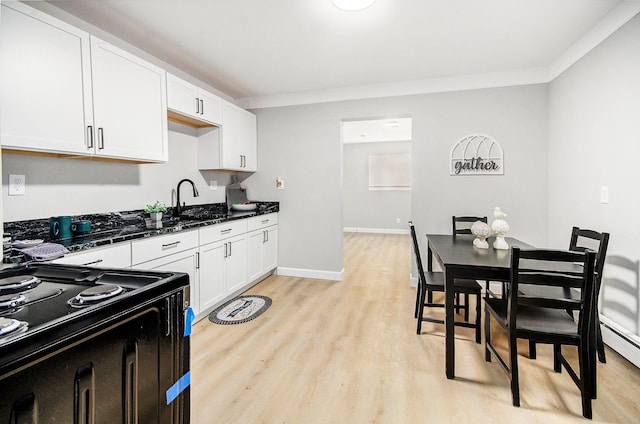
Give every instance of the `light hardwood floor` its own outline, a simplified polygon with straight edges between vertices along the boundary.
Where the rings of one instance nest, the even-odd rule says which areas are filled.
[[[227,326],[212,324],[206,318],[194,325],[192,339],[191,422],[195,424],[214,423],[524,423],[562,423],[583,422],[579,392],[566,372],[559,374],[553,372],[550,346],[538,346],[538,360],[528,360],[525,344],[520,352],[521,408],[512,407],[508,379],[497,364],[484,362],[484,346],[474,342],[473,329],[456,328],[456,378],[448,381],[445,376],[443,327],[425,322],[422,335],[415,334],[416,322],[413,317],[415,290],[408,285],[411,249],[410,236],[401,235],[346,233],[345,238],[345,280],[340,282],[277,276],[271,276],[247,292],[271,297],[274,303],[262,316],[248,323]],[[640,423],[640,370],[607,348],[607,363],[598,365],[598,399],[593,402],[593,422]]]

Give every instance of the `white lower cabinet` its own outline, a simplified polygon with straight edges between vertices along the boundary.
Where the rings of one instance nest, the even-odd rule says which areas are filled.
[[[248,280],[251,281],[276,268],[277,267],[278,247],[278,226],[274,225],[260,230],[253,231],[248,234],[248,259],[247,264]]]
[[[214,306],[222,301],[227,296],[247,285],[247,220],[238,220],[226,223],[200,228],[200,310],[203,311]]]
[[[71,254],[61,258],[52,261],[53,263],[64,264],[79,265],[96,267],[115,268],[131,268],[131,245],[128,241],[120,244],[111,245]]]
[[[246,234],[237,236],[201,246],[200,251],[200,301],[201,311],[214,306],[230,294],[244,287],[247,283],[247,247]]]

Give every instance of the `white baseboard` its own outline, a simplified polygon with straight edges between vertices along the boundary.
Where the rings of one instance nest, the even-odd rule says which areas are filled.
[[[636,366],[640,368],[640,337],[631,333],[620,326],[607,317],[601,315],[600,318],[602,326],[602,334],[604,343]]]
[[[277,275],[297,277],[307,278],[328,280],[337,281],[342,281],[344,278],[344,268],[339,272],[324,271],[320,270],[302,269],[296,268],[278,267],[276,271]]]
[[[370,233],[393,234],[410,234],[408,229],[389,229],[367,228],[345,227],[343,229],[344,232],[353,232]]]

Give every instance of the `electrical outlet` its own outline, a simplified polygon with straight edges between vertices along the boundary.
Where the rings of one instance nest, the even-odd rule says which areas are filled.
[[[276,181],[276,188],[280,190],[283,190],[284,188],[284,180],[282,178],[278,177]]]
[[[217,181],[210,181],[209,188],[212,191],[216,191],[217,189]]]
[[[25,182],[26,180],[25,175],[9,175],[9,196],[24,196],[26,191]]]
[[[401,223],[401,219],[400,218],[396,218],[396,223],[399,224]]]

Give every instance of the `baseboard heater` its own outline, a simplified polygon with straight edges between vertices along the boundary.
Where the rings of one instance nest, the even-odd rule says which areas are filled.
[[[625,328],[611,319],[601,315],[600,319],[602,327],[603,341],[604,339],[605,344],[639,368],[640,368],[640,336]]]
[[[606,319],[606,317],[601,317],[601,324],[608,329],[617,335],[636,348],[640,350],[640,343],[632,338],[629,334],[619,329],[619,326],[612,324],[610,320]]]

